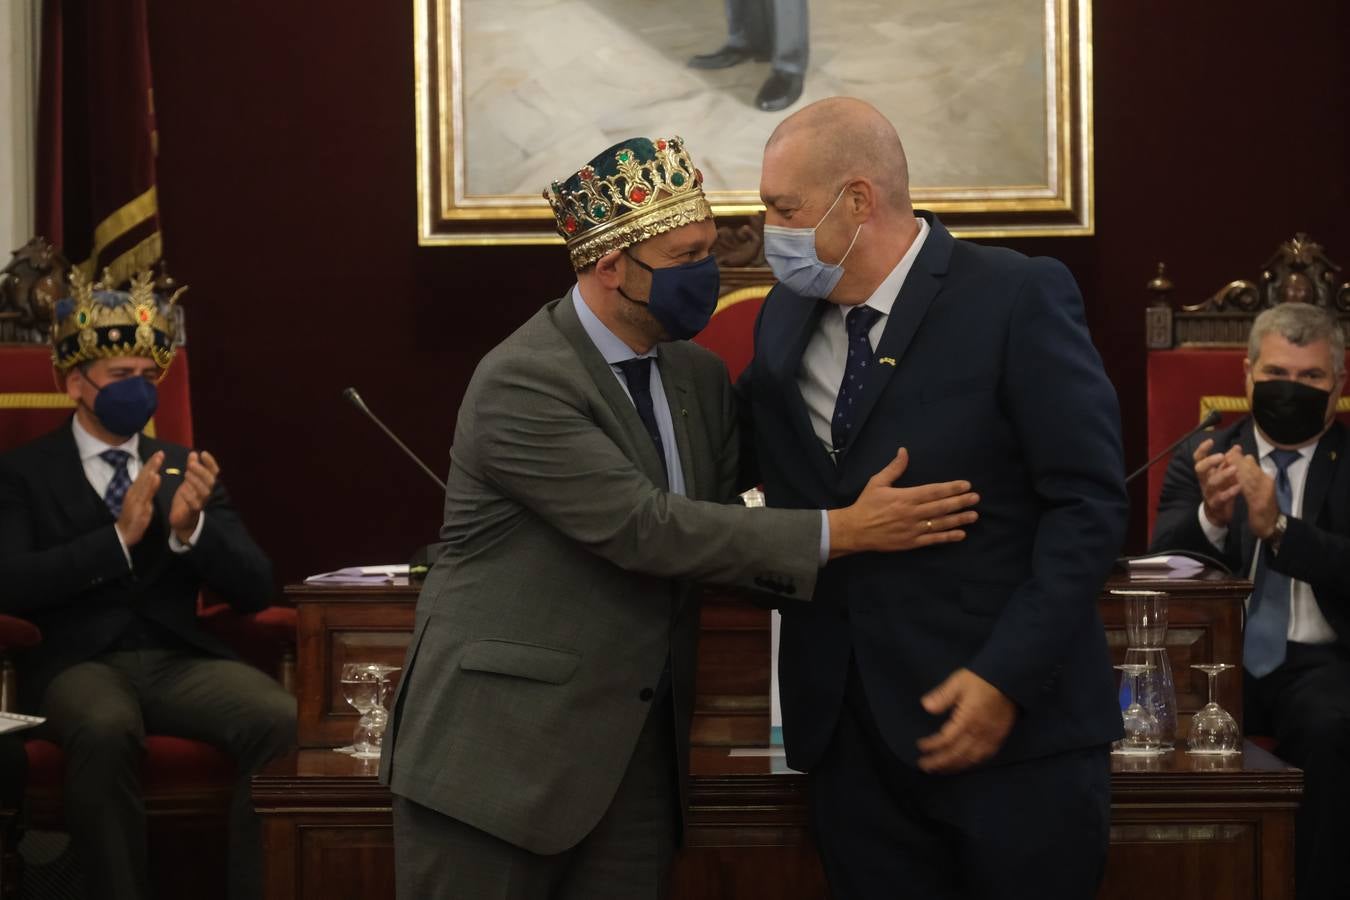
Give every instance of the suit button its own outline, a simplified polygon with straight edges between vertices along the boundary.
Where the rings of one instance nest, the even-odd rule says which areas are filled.
[[[643,688],[639,694],[639,699],[644,702],[650,701],[654,695],[652,688]]]

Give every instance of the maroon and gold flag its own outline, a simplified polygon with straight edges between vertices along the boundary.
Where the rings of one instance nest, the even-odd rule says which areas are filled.
[[[100,276],[106,267],[114,284],[124,282],[132,272],[158,263],[162,249],[156,188],[156,135],[148,35],[146,0],[45,0],[39,107],[37,224],[39,231],[91,276]]]

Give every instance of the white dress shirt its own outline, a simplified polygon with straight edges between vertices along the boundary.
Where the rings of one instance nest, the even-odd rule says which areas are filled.
[[[120,450],[128,453],[127,473],[133,483],[141,471],[141,461],[139,455],[139,434],[132,436],[120,445],[107,444],[84,429],[75,415],[72,419],[72,429],[77,448],[88,483],[100,498],[104,497],[116,471],[114,466],[101,458],[100,454],[108,450]],[[175,553],[184,553],[194,547],[200,537],[205,519],[205,511],[199,515],[197,525],[187,544],[181,542],[170,528],[169,547]],[[129,568],[132,564],[129,548],[120,530],[114,527]]]
[[[813,430],[827,452],[833,454],[832,422],[834,409],[845,372],[848,349],[848,338],[845,319],[852,306],[835,305],[834,309],[825,310],[805,349],[798,375],[798,385],[808,409]],[[874,351],[883,332],[893,306],[930,230],[927,220],[916,218],[919,228],[918,234],[902,258],[864,304],[882,313],[868,332],[869,343]]]
[[[1287,636],[1288,641],[1310,644],[1334,643],[1337,639],[1336,633],[1322,614],[1309,583],[1291,578],[1291,606]],[[1317,445],[1314,443],[1298,450],[1299,458],[1290,464],[1287,471],[1291,489],[1291,508],[1287,515],[1291,518],[1301,518],[1307,473]],[[1277,477],[1278,469],[1270,454],[1274,448],[1258,429],[1254,429],[1261,469],[1273,479]],[[1222,550],[1229,528],[1212,525],[1205,513],[1203,501],[1198,510],[1199,522],[1206,536],[1217,549]],[[1255,566],[1262,548],[1259,541],[1248,576],[1254,578]],[[1250,606],[1250,595],[1247,602]]]

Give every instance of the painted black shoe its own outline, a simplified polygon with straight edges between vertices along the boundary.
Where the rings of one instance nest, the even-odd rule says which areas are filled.
[[[756,98],[756,106],[762,111],[777,111],[787,108],[798,100],[803,92],[804,75],[774,71],[761,88]]]
[[[732,67],[750,59],[762,62],[768,59],[768,55],[754,51],[749,48],[736,47],[727,45],[711,53],[695,55],[689,59],[687,63],[688,67],[696,69],[719,69]]]

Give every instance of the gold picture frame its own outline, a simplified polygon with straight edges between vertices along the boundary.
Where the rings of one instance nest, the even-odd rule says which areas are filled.
[[[563,178],[605,145],[600,135],[657,134],[662,126],[632,130],[640,117],[616,115],[607,132],[582,105],[566,102],[624,82],[637,58],[685,78],[674,50],[663,54],[643,45],[613,51],[614,80],[604,77],[609,45],[601,41],[574,83],[558,76],[549,36],[560,23],[547,17],[564,6],[575,23],[578,7],[595,21],[576,24],[580,34],[591,34],[627,0],[595,0],[588,4],[554,4],[531,0],[415,0],[418,240],[420,245],[560,244],[542,190],[550,178]],[[913,130],[932,134],[937,147],[957,136],[971,144],[967,179],[925,185],[919,157],[901,115],[878,104],[898,125],[909,149],[914,205],[937,212],[956,234],[969,237],[1026,237],[1093,234],[1092,58],[1090,0],[989,0],[1001,15],[1018,17],[990,25],[983,46],[965,37],[953,42],[935,70],[957,97],[965,90],[964,71],[977,72],[992,46],[1007,61],[1008,71],[1033,79],[1021,95],[1025,109],[1006,113],[1025,145],[1044,150],[1043,158],[1031,157],[1022,171],[1036,174],[1000,183],[974,183],[1000,165],[1004,152],[997,132],[943,127],[940,121]],[[695,159],[710,177],[705,187],[718,217],[748,216],[760,212],[756,178],[745,176],[744,140],[735,149],[742,161],[738,184],[719,183],[715,174],[723,168],[716,139],[695,140],[688,130],[695,127],[711,135],[731,134],[743,122],[763,131],[771,120],[714,84],[705,90],[728,110],[720,120],[670,114],[661,120],[687,139]],[[813,0],[812,15],[833,10],[838,21],[847,21],[848,5],[870,0]],[[923,84],[921,73],[897,72],[893,79],[871,77],[871,84],[887,88]],[[690,19],[722,8],[721,0],[702,0],[688,5],[668,4]],[[927,27],[919,17],[938,15],[912,1],[912,32]],[[511,1],[522,7],[510,29],[484,18],[512,16]],[[843,80],[841,91],[872,100],[866,87]],[[943,33],[978,27],[970,21],[945,21]],[[889,65],[892,54],[884,47],[875,51],[874,68]],[[556,47],[576,52],[576,44],[558,35]],[[520,145],[538,150],[538,158],[521,159]],[[1026,46],[1010,45],[1009,34],[1021,34]],[[721,32],[721,23],[707,22],[708,36]],[[492,139],[511,131],[517,144]],[[904,10],[906,4],[892,1],[884,8]],[[529,74],[532,59],[544,74]],[[649,13],[662,5],[637,4]]]

